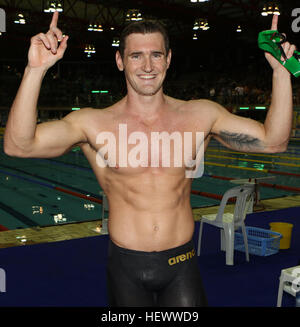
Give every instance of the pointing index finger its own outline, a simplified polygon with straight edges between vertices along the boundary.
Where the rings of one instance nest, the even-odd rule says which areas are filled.
[[[55,27],[57,27],[58,15],[58,11],[55,11],[53,14],[51,23],[50,24],[50,28]]]
[[[278,24],[278,15],[273,15],[272,21],[271,30],[277,30],[278,26],[277,28]]]

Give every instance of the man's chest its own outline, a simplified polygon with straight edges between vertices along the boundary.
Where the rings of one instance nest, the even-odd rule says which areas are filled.
[[[191,169],[197,165],[196,160],[198,154],[198,160],[203,158],[204,149],[207,142],[208,128],[187,119],[184,121],[174,119],[170,122],[162,121],[150,126],[127,120],[113,122],[94,131],[89,137],[89,141],[96,154],[96,163],[100,168],[110,167],[121,172],[127,173],[133,169],[137,171],[148,169],[158,172],[164,171],[168,168],[168,172],[183,171],[188,167]]]

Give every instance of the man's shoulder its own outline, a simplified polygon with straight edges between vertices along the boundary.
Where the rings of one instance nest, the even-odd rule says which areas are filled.
[[[203,99],[183,100],[167,96],[167,100],[172,108],[176,108],[180,110],[181,111],[190,111],[194,110],[198,112],[202,110],[206,110],[217,106],[219,105],[215,102],[208,99]]]
[[[101,109],[89,107],[85,107],[78,110],[73,111],[64,118],[64,119],[72,121],[79,121],[83,122],[83,120],[93,120],[97,118],[98,117],[103,117],[108,114],[112,112],[112,108],[113,106]]]
[[[183,110],[191,112],[202,115],[205,114],[211,114],[218,111],[218,109],[220,106],[219,104],[213,101],[206,99],[199,99],[195,100],[192,100],[186,101],[185,105],[183,106]]]

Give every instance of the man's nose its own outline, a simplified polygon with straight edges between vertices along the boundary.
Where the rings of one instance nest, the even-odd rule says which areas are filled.
[[[145,72],[151,72],[153,69],[152,61],[150,57],[145,57],[144,64],[143,68]]]

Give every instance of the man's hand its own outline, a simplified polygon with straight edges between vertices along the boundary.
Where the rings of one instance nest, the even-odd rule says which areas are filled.
[[[270,53],[266,52],[265,51],[265,56],[269,63],[273,69],[274,70],[282,70],[287,72],[287,71],[282,64],[271,55]],[[295,45],[291,45],[289,42],[285,42],[282,44],[281,45],[288,59],[292,57],[295,50],[296,50],[296,46]],[[278,15],[273,15],[271,30],[277,30],[278,28]],[[282,56],[281,59],[283,61],[285,60]]]
[[[50,28],[46,34],[40,33],[36,35],[31,38],[31,44],[28,55],[28,67],[33,68],[42,68],[46,70],[55,64],[58,60],[62,58],[67,47],[68,36],[63,37],[61,30],[57,28],[58,13],[57,11],[53,13],[51,24],[50,23]],[[60,46],[57,45],[60,40]]]

